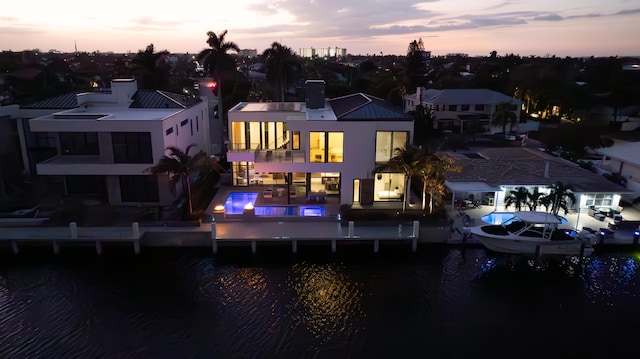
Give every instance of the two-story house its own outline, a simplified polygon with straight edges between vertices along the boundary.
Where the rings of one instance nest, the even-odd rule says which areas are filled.
[[[66,194],[94,195],[110,204],[121,205],[168,205],[175,199],[167,189],[168,176],[152,176],[145,173],[145,169],[154,165],[164,155],[167,146],[173,146],[184,150],[193,143],[206,152],[209,147],[209,129],[207,101],[200,98],[194,98],[162,91],[138,91],[136,80],[130,79],[112,80],[111,91],[81,93],[76,95],[74,108],[30,119],[29,131],[34,134],[43,133],[49,143],[55,147],[55,155],[35,163],[35,168],[38,176],[58,176],[64,178]]]
[[[434,115],[434,128],[455,133],[466,133],[471,132],[493,134],[503,132],[502,126],[493,126],[491,122],[494,115],[501,104],[508,104],[508,108],[515,116],[515,125],[506,125],[506,131],[512,131],[522,133],[538,130],[538,122],[526,120],[521,114],[522,101],[521,101],[498,92],[486,89],[426,89],[418,86],[416,93],[404,96],[404,112],[414,111],[419,104]]]
[[[373,178],[372,172],[377,164],[386,163],[393,155],[394,149],[406,147],[412,139],[413,119],[379,98],[360,93],[327,100],[324,94],[324,80],[307,80],[306,102],[240,103],[228,111],[230,142],[228,146],[227,160],[232,163],[233,186],[244,186],[266,182],[292,185],[297,196],[320,192],[339,198],[340,203],[347,204],[357,203],[368,204],[375,202],[401,201],[404,183],[403,174],[380,173]]]

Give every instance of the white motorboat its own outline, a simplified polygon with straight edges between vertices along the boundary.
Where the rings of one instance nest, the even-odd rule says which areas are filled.
[[[513,213],[513,217],[507,219],[501,224],[485,224],[469,228],[469,232],[475,237],[487,248],[494,251],[506,253],[535,254],[587,255],[593,252],[592,243],[595,243],[595,235],[588,233],[577,233],[573,230],[557,228],[562,223],[561,219],[551,213],[534,211],[519,211]]]

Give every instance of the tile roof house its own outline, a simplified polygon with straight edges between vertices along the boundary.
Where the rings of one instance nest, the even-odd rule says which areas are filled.
[[[472,153],[457,152],[448,154],[456,159],[456,164],[462,168],[461,173],[447,173],[445,185],[453,194],[452,202],[458,199],[466,199],[471,195],[477,199],[489,199],[497,210],[504,210],[505,197],[513,190],[518,187],[527,187],[531,193],[537,187],[541,193],[546,191],[548,186],[560,181],[564,184],[573,186],[576,197],[576,202],[571,209],[575,210],[579,209],[586,211],[587,206],[617,207],[622,197],[630,192],[627,188],[608,180],[601,175],[592,172],[564,159],[552,156],[536,149],[524,147],[510,147],[506,148],[492,148],[482,149]]]
[[[492,134],[504,132],[501,126],[491,126],[491,120],[498,105],[502,103],[509,103],[509,108],[516,116],[516,124],[512,126],[507,126],[505,130],[522,133],[538,130],[538,122],[526,120],[521,114],[521,101],[498,92],[486,89],[427,89],[418,87],[416,93],[404,96],[404,112],[414,111],[419,104],[434,114],[434,128],[457,133],[465,133],[465,129],[469,131],[472,126],[476,132]]]
[[[293,185],[297,195],[302,196],[315,193],[324,193],[337,199],[343,204],[400,201],[402,197],[403,178],[402,174],[385,174],[372,178],[372,172],[376,164],[385,163],[392,157],[395,148],[408,146],[412,138],[413,128],[412,118],[379,98],[360,93],[332,99],[324,98],[324,80],[308,80],[307,85],[306,102],[255,103],[243,102],[229,110],[229,126],[230,142],[226,159],[232,163],[233,186],[272,183]]]
[[[51,147],[46,156],[30,157],[35,163],[35,170],[39,176],[56,176],[64,179],[66,192],[70,194],[92,194],[112,204],[137,205],[168,205],[176,199],[167,189],[168,176],[150,176],[143,171],[158,162],[168,146],[173,146],[184,150],[192,144],[205,151],[209,149],[208,110],[206,100],[160,91],[138,91],[136,80],[130,79],[112,80],[111,91],[78,93],[74,97],[66,94],[55,100],[48,100],[24,107],[26,132],[25,138],[33,137],[36,141],[45,142]],[[28,116],[40,108],[48,113],[41,116]],[[29,157],[29,149],[25,147],[25,157]],[[52,109],[59,106],[59,110]]]

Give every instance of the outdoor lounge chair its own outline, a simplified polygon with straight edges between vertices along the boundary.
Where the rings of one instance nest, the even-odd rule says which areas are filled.
[[[269,188],[268,188],[263,191],[263,198],[268,199],[274,198],[273,197],[273,190]]]

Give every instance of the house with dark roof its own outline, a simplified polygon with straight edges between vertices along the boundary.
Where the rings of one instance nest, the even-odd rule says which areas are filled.
[[[112,80],[110,91],[89,92],[65,95],[31,104],[22,108],[25,144],[23,150],[28,158],[35,162],[34,167],[37,176],[50,176],[64,179],[66,194],[90,194],[113,205],[168,205],[176,199],[167,188],[168,176],[152,176],[143,171],[152,166],[165,154],[166,147],[173,146],[184,150],[190,145],[195,144],[198,150],[209,151],[209,119],[206,99],[195,98],[161,91],[138,91],[136,80],[130,79]],[[45,147],[48,151],[39,151],[39,156],[34,156],[34,143]],[[38,116],[40,110],[46,113]]]
[[[527,121],[525,117],[521,116],[521,101],[498,92],[486,89],[426,89],[418,86],[416,93],[405,95],[404,100],[404,112],[414,111],[419,104],[427,110],[431,111],[434,117],[434,128],[455,133],[466,133],[471,132],[493,134],[503,132],[502,126],[492,126],[491,121],[499,105],[503,103],[508,104],[508,109],[515,114],[516,119],[514,125],[506,125],[506,131],[522,133],[538,130],[538,121]]]
[[[448,154],[456,159],[455,163],[463,170],[459,173],[447,172],[445,184],[452,194],[452,205],[458,200],[480,200],[486,205],[495,206],[495,211],[505,211],[505,198],[518,187],[526,187],[530,193],[536,191],[547,194],[550,186],[559,182],[573,187],[576,203],[569,203],[569,210],[586,213],[589,206],[600,208],[617,208],[620,204],[621,199],[632,191],[619,184],[607,180],[603,176],[583,168],[574,163],[530,147],[510,147],[508,148],[491,148],[481,149],[471,153],[457,152]]]
[[[372,172],[378,164],[387,163],[396,148],[404,148],[410,143],[413,133],[413,119],[383,100],[366,94],[358,93],[328,100],[324,95],[324,80],[307,80],[306,85],[306,102],[280,102],[264,103],[242,102],[229,110],[229,139],[227,159],[232,165],[232,185],[239,186],[270,183],[291,185],[290,195],[312,198],[335,197],[343,204],[401,201],[403,196],[404,178],[401,173],[381,173],[372,178]]]

